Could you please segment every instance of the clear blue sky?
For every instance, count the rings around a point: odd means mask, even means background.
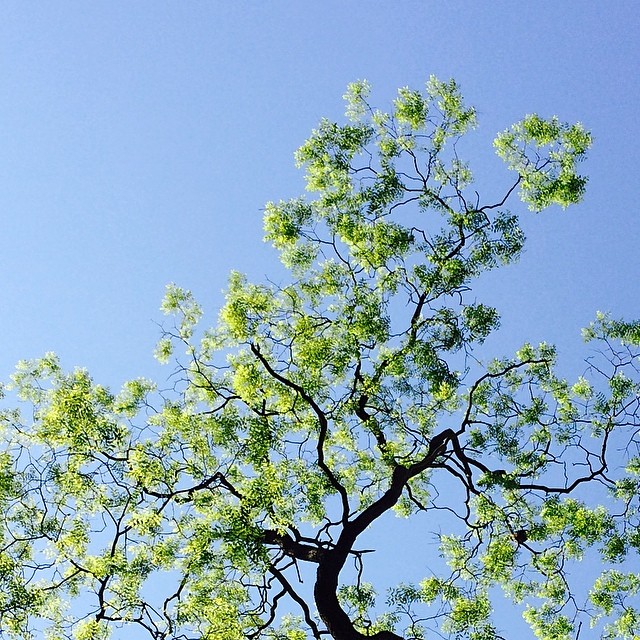
[[[5,0],[0,9],[0,283],[0,378],[6,378],[17,360],[55,350],[67,367],[86,366],[100,382],[117,387],[123,380],[140,375],[158,376],[151,354],[158,333],[159,305],[167,281],[192,289],[214,323],[229,270],[239,269],[260,280],[279,271],[275,254],[262,241],[261,219],[264,202],[298,196],[304,189],[302,174],[294,168],[292,155],[322,116],[340,118],[343,108],[341,97],[348,82],[365,77],[374,86],[374,100],[384,107],[400,85],[422,86],[430,74],[457,79],[469,101],[478,107],[480,125],[472,144],[480,193],[498,193],[507,180],[490,146],[495,134],[529,112],[581,121],[594,132],[595,144],[584,170],[591,176],[587,196],[580,207],[525,216],[529,242],[521,264],[482,280],[482,301],[495,304],[503,314],[503,331],[488,344],[497,354],[509,353],[525,340],[557,342],[568,369],[582,369],[579,332],[600,308],[617,316],[640,317],[638,275],[640,271],[638,195],[640,72],[640,5],[633,0],[441,1],[270,0],[266,1],[61,0],[48,2]]]
[[[585,169],[591,176],[587,198],[581,207],[527,218],[528,249],[520,265],[489,280],[488,296],[504,313],[502,343],[507,349],[525,339],[571,342],[597,309],[637,317],[640,222],[638,213],[640,13],[637,2],[539,1],[534,2],[402,1],[271,1],[266,2],[62,1],[6,0],[0,10],[0,208],[3,222],[0,237],[0,369],[4,379],[16,360],[56,350],[67,366],[86,366],[103,382],[119,385],[122,380],[150,372],[163,286],[171,280],[193,290],[214,320],[229,270],[236,267],[259,279],[276,271],[276,255],[262,242],[261,211],[265,201],[296,196],[303,191],[302,174],[293,167],[292,154],[322,116],[341,117],[346,83],[363,77],[372,82],[376,101],[388,104],[399,85],[422,85],[430,73],[458,79],[468,100],[478,107],[481,125],[473,138],[485,166],[474,163],[481,192],[500,188],[493,176],[504,180],[490,146],[494,134],[529,112],[583,121],[594,132],[596,143]]]

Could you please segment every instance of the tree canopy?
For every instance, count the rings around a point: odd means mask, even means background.
[[[523,202],[533,211],[580,202],[587,182],[577,171],[592,141],[583,126],[530,115],[497,136],[494,149],[511,171],[497,197],[480,195],[459,149],[477,119],[455,83],[431,78],[423,92],[402,87],[388,112],[371,107],[367,82],[353,83],[347,91],[347,123],[323,120],[295,156],[305,170],[309,196],[266,205],[264,218],[265,238],[276,248],[289,275],[285,282],[256,284],[233,272],[217,324],[203,329],[201,308],[190,292],[170,284],[161,309],[168,315],[155,356],[174,365],[168,389],[141,378],[127,383],[118,394],[95,382],[85,370],[65,371],[53,354],[20,363],[6,389],[9,407],[1,413],[0,494],[0,634],[4,638],[120,638],[249,640],[393,640],[444,637],[484,640],[513,637],[498,604],[506,596],[520,608],[534,635],[545,640],[590,637],[638,639],[640,626],[638,556],[640,548],[639,324],[599,314],[583,335],[596,346],[582,376],[570,382],[557,372],[554,346],[524,344],[514,355],[482,354],[481,344],[499,327],[499,311],[477,300],[473,284],[483,273],[517,261],[525,241],[516,210]],[[390,512],[415,522],[425,537],[438,536],[442,558],[414,584],[393,572],[394,540],[383,551],[363,548],[361,538]],[[368,582],[367,570],[381,564],[396,582],[387,589]],[[588,560],[590,584],[571,580],[578,562]]]

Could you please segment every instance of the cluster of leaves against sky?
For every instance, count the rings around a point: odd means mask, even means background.
[[[169,285],[162,309],[173,318],[158,344],[157,357],[175,364],[168,391],[142,379],[130,381],[118,395],[93,382],[86,370],[64,371],[54,355],[20,364],[8,387],[23,403],[3,412],[0,463],[0,634],[3,638],[96,639],[111,637],[199,640],[412,639],[443,637],[491,640],[510,636],[508,620],[495,615],[493,602],[507,595],[539,638],[563,640],[580,636],[638,639],[640,575],[624,570],[640,551],[637,369],[640,325],[598,316],[584,337],[600,343],[599,354],[579,380],[568,383],[554,371],[554,347],[525,345],[513,356],[480,362],[478,348],[499,323],[498,311],[477,301],[471,284],[484,272],[517,261],[525,240],[516,215],[506,207],[518,197],[534,211],[579,202],[587,181],[576,172],[592,140],[583,127],[531,115],[496,137],[495,148],[514,176],[500,197],[486,202],[474,187],[470,169],[457,153],[457,142],[475,125],[476,112],[465,104],[455,83],[430,79],[424,92],[401,88],[389,113],[372,109],[364,81],[348,87],[346,125],[324,120],[296,154],[312,196],[266,205],[265,236],[279,252],[291,279],[281,286],[253,284],[239,273],[232,274],[218,323],[211,329],[197,329],[202,311],[189,292]],[[361,548],[359,540],[390,511],[415,520],[426,538],[439,533],[444,571],[408,584],[401,574],[386,592],[365,581],[368,563],[383,564],[393,573],[394,540],[386,554]],[[571,569],[584,557],[594,560],[591,585],[571,583]]]

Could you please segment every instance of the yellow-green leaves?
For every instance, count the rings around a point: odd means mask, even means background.
[[[173,341],[170,337],[166,336],[158,341],[155,348],[154,353],[154,357],[162,364],[168,363],[173,353]]]
[[[481,559],[484,566],[484,573],[489,582],[506,583],[511,579],[516,560],[517,546],[514,542],[513,538],[505,532],[502,536],[496,536],[488,545],[485,553]]]
[[[237,272],[232,272],[229,281],[226,304],[221,311],[220,317],[232,339],[243,341],[257,334],[257,330],[264,317],[273,309],[274,299],[272,292],[266,287],[247,283],[246,277]]]
[[[152,381],[142,378],[137,379],[125,382],[121,391],[115,398],[114,411],[117,413],[121,413],[127,417],[131,417],[135,416],[147,399],[148,395],[156,389],[156,385]]]
[[[572,387],[571,390],[572,394],[578,398],[585,400],[589,400],[593,395],[593,388],[591,384],[588,380],[581,376],[580,376],[577,381]]]
[[[463,315],[465,323],[470,333],[470,339],[481,343],[488,335],[499,327],[499,315],[496,309],[482,304],[473,304],[463,308]]]
[[[566,534],[566,544],[569,555],[581,557],[585,547],[603,540],[611,533],[614,526],[611,514],[602,506],[590,508],[576,500],[572,499],[562,500],[558,498],[549,498],[545,502],[540,514],[541,519],[548,534]]]
[[[395,113],[395,117],[400,124],[408,125],[412,130],[417,131],[424,127],[429,109],[429,104],[426,98],[420,91],[414,90],[405,87],[398,90],[398,97],[394,100]]]
[[[524,620],[529,623],[536,637],[542,640],[570,640],[574,627],[566,616],[559,615],[553,606],[546,604],[539,607],[528,606],[523,615]]]
[[[105,622],[88,619],[80,622],[75,627],[73,636],[74,640],[106,640],[111,636],[109,627]]]
[[[311,206],[301,199],[296,199],[288,202],[272,203],[267,203],[263,221],[265,233],[265,240],[270,240],[277,249],[282,249],[297,241],[304,226],[311,222],[313,214]]]
[[[189,290],[183,289],[174,284],[170,284],[166,286],[165,296],[161,305],[161,309],[163,313],[177,317],[178,321],[177,327],[180,338],[187,340],[192,336],[194,328],[202,314],[202,310]]]
[[[10,453],[4,451],[0,453],[0,509],[5,504],[7,500],[15,496],[21,487],[19,475],[15,469],[15,462]]]
[[[486,594],[481,594],[473,598],[459,597],[454,600],[450,618],[444,626],[445,630],[450,630],[454,632],[466,632],[481,629],[486,623],[492,610],[491,604]]]
[[[43,402],[40,408],[39,423],[36,433],[40,442],[44,444],[69,447],[74,455],[88,455],[97,449],[109,449],[116,446],[124,434],[123,428],[111,413],[114,408],[114,399],[107,389],[99,385],[94,385],[87,372],[77,369],[74,373],[58,377],[53,381],[54,387],[45,396],[41,396]]]
[[[41,401],[46,394],[46,390],[38,382],[42,379],[55,379],[61,372],[60,362],[56,354],[49,352],[39,359],[35,360],[24,360],[19,362],[16,367],[16,371],[11,375],[11,384],[7,387],[11,390],[15,390],[18,396],[22,400],[32,402],[36,404]]]
[[[521,121],[497,136],[494,144],[498,154],[520,177],[521,198],[535,211],[539,211],[554,203],[564,207],[579,202],[584,195],[587,179],[576,172],[577,164],[583,160],[592,142],[591,136],[580,123],[572,125],[560,122],[556,117],[546,120],[535,114],[526,117]]]
[[[590,600],[596,608],[597,613],[593,621],[593,626],[601,617],[606,617],[609,621],[606,625],[604,639],[637,640],[640,627],[640,611],[631,604],[631,598],[640,592],[640,574],[623,572],[616,570],[607,570],[597,579],[590,594]],[[618,616],[611,621],[613,614]]]
[[[365,80],[361,80],[349,84],[346,92],[343,97],[347,106],[346,114],[349,119],[356,122],[362,118],[368,112],[368,106],[367,102],[371,89],[370,84]]]
[[[587,342],[596,339],[608,339],[619,340],[624,345],[640,346],[640,321],[629,321],[613,319],[610,315],[599,311],[596,315],[596,320],[583,330],[583,337]]]
[[[474,108],[466,106],[458,84],[452,79],[445,82],[440,80],[432,75],[427,84],[427,93],[431,99],[435,102],[438,108],[443,114],[446,127],[450,127],[453,134],[457,135],[461,135],[476,125],[476,112]]]
[[[350,173],[350,161],[362,152],[372,136],[372,129],[367,124],[346,125],[342,126],[324,119],[309,139],[296,153],[296,161],[299,166],[305,166],[307,173],[307,190],[327,195],[325,203],[337,202],[349,194],[352,188]]]

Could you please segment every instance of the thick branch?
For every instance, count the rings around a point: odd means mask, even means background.
[[[266,530],[263,532],[265,544],[278,545],[285,554],[296,559],[310,562],[319,563],[326,553],[326,550],[315,546],[301,543],[295,540],[289,534],[282,534],[274,530]]]
[[[396,634],[386,630],[372,635],[366,636],[357,631],[349,617],[340,605],[337,596],[339,575],[358,536],[373,522],[397,503],[408,481],[430,467],[439,456],[445,451],[447,442],[455,435],[451,429],[447,429],[432,438],[428,451],[422,460],[408,467],[400,465],[394,468],[389,487],[382,496],[368,507],[356,518],[345,525],[335,548],[328,551],[319,563],[314,591],[314,597],[319,614],[335,640],[403,640]]]

